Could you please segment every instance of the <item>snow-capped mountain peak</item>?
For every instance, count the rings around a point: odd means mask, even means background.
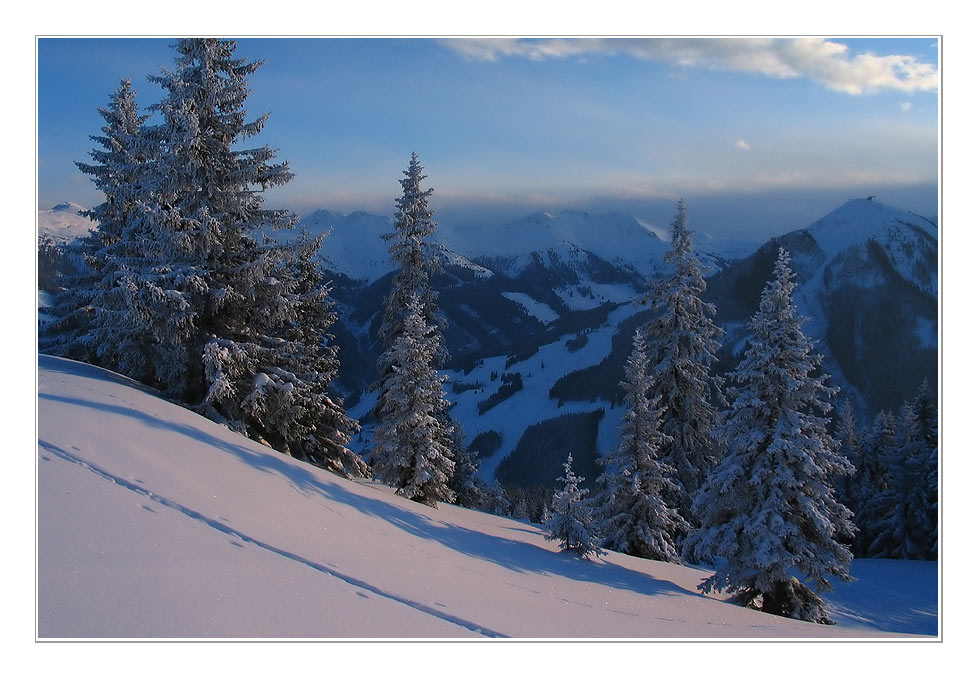
[[[864,242],[871,239],[881,242],[895,238],[905,242],[909,231],[916,231],[933,238],[937,238],[937,227],[932,221],[902,209],[885,204],[872,197],[851,200],[812,224],[807,230],[814,237],[820,248],[830,258],[855,242]]]
[[[908,211],[882,203],[871,197],[851,200],[805,229],[829,262],[848,252],[850,256],[871,256],[867,248],[875,247],[888,261],[896,273],[905,280],[933,294],[937,291],[937,267],[928,265],[925,260],[936,257],[938,229],[934,222]]]
[[[47,237],[57,243],[66,244],[86,235],[92,229],[96,227],[96,223],[81,214],[86,208],[69,201],[55,205],[50,210],[38,210],[38,237],[43,238]]]
[[[66,201],[56,205],[51,208],[51,211],[62,212],[68,212],[77,214],[85,210],[85,208],[77,204],[70,201]]]

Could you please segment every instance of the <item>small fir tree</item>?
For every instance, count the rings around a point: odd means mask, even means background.
[[[568,550],[584,558],[605,553],[599,548],[591,507],[585,500],[589,490],[578,486],[585,480],[572,472],[572,456],[569,455],[563,466],[564,476],[557,479],[561,486],[553,495],[551,515],[544,526],[548,540],[559,541],[560,550]]]
[[[648,326],[650,369],[653,381],[651,398],[658,399],[664,409],[662,431],[668,438],[661,452],[661,459],[674,469],[681,491],[678,508],[685,519],[695,522],[690,510],[691,497],[700,487],[716,461],[718,446],[714,433],[718,414],[712,400],[713,394],[719,394],[722,381],[709,373],[715,361],[722,330],[713,323],[715,307],[699,298],[706,288],[700,263],[692,251],[691,234],[687,227],[686,204],[680,199],[672,226],[672,247],[663,260],[673,268],[670,274],[651,288],[644,301],[660,312]]]
[[[832,484],[837,476],[853,472],[850,463],[837,453],[838,443],[828,432],[828,414],[835,390],[826,384],[827,375],[817,373],[821,359],[804,333],[793,302],[794,282],[787,253],[782,249],[775,264],[774,277],[763,291],[759,308],[748,324],[753,335],[743,359],[731,375],[728,395],[733,407],[725,418],[724,434],[730,449],[693,502],[701,527],[692,533],[684,547],[690,561],[720,563],[715,574],[702,582],[700,589],[733,591],[741,604],[753,605],[773,614],[822,623],[831,623],[819,593],[831,590],[830,576],[848,582],[851,554],[840,541],[852,533],[851,512],[836,499]]]
[[[600,532],[604,537],[603,545],[610,549],[635,556],[669,562],[679,562],[673,535],[686,533],[690,527],[675,508],[680,489],[672,479],[673,470],[659,459],[659,452],[670,440],[659,430],[663,409],[650,399],[651,383],[643,331],[639,327],[633,338],[633,348],[625,367],[625,381],[621,383],[625,393],[625,409],[616,450],[600,460],[607,468],[596,483],[602,489],[595,502]]]
[[[460,424],[456,424],[452,430],[453,434],[450,446],[455,464],[449,487],[455,495],[455,503],[463,507],[480,509],[486,506],[488,486],[477,477],[479,461],[474,453],[464,446],[464,435]]]

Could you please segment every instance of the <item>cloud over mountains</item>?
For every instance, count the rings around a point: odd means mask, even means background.
[[[679,67],[754,73],[775,78],[807,78],[829,89],[855,95],[891,90],[906,92],[937,91],[940,73],[935,65],[918,61],[915,57],[903,55],[852,54],[847,45],[824,38],[628,38],[555,39],[490,38],[486,39],[446,39],[442,43],[469,59],[494,61],[504,57],[520,57],[534,60],[576,58],[607,55],[628,55],[635,58],[669,63]]]

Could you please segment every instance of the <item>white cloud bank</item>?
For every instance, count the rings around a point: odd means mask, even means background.
[[[909,92],[938,90],[939,74],[936,65],[920,62],[915,57],[899,55],[851,54],[847,46],[824,38],[603,38],[545,39],[496,38],[460,39],[443,40],[444,44],[469,59],[495,61],[502,57],[521,57],[536,60],[620,54],[687,67],[755,73],[776,78],[806,77],[827,88],[851,94],[863,94],[886,90]]]

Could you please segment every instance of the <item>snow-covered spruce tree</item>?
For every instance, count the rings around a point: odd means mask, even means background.
[[[557,479],[561,486],[553,495],[551,516],[544,525],[547,540],[559,541],[560,550],[569,550],[584,558],[594,555],[603,555],[603,551],[599,548],[599,538],[596,531],[592,509],[586,499],[589,490],[578,486],[585,480],[572,472],[572,456],[569,455],[563,466],[564,476]]]
[[[403,193],[395,201],[397,208],[393,231],[384,236],[384,240],[391,243],[389,250],[392,263],[396,269],[390,294],[386,301],[380,333],[385,348],[389,348],[402,329],[407,312],[407,302],[413,295],[420,301],[424,321],[436,329],[435,363],[439,367],[446,356],[441,333],[444,322],[437,308],[437,293],[431,290],[430,276],[440,269],[436,254],[440,247],[429,239],[435,232],[436,224],[428,204],[433,188],[422,189],[421,184],[427,177],[416,153],[412,153],[404,178],[399,181]]]
[[[885,500],[888,493],[890,478],[887,470],[896,463],[898,443],[895,417],[888,411],[880,411],[876,417],[872,427],[862,441],[860,449],[860,463],[856,467],[854,479],[853,506],[857,530],[854,542],[853,552],[858,557],[868,557],[872,546],[886,529],[885,520],[887,509]]]
[[[307,240],[286,248],[259,237],[262,230],[292,227],[295,217],[284,211],[262,209],[263,190],[292,179],[286,164],[271,164],[274,154],[269,148],[244,149],[241,142],[261,131],[267,117],[245,122],[246,79],[261,64],[234,57],[235,42],[213,39],[178,40],[176,70],[149,78],[161,85],[167,96],[153,108],[161,114],[162,123],[148,128],[134,111],[129,88],[121,89],[115,133],[105,136],[115,154],[94,155],[100,166],[84,166],[110,199],[95,212],[102,223],[103,246],[95,256],[102,281],[91,334],[101,363],[164,390],[171,396],[284,451],[350,475],[362,475],[365,465],[344,447],[355,425],[327,395],[326,385],[335,373],[335,350],[323,347],[323,334],[333,318],[325,292],[310,260],[316,245]]]
[[[390,242],[391,261],[397,267],[387,299],[380,332],[385,348],[378,362],[379,380],[373,387],[378,394],[373,416],[378,420],[372,457],[378,477],[398,488],[398,492],[423,503],[434,504],[437,500],[452,501],[455,495],[445,482],[452,477],[456,454],[462,445],[457,425],[451,418],[443,386],[445,379],[436,374],[446,355],[441,330],[442,321],[436,305],[437,296],[430,288],[430,274],[437,269],[434,245],[428,239],[434,232],[433,212],[428,208],[428,199],[434,189],[421,189],[421,183],[426,177],[417,155],[412,153],[409,165],[401,181],[402,195],[396,199],[397,210],[393,231],[383,237]],[[405,379],[418,383],[425,393],[405,400]],[[409,447],[399,451],[393,448],[409,440]],[[435,471],[425,469],[426,464],[431,464]],[[408,406],[421,408],[414,413]],[[446,474],[446,481],[440,480],[441,473]]]
[[[896,444],[889,462],[884,471],[885,487],[877,498],[879,519],[872,527],[874,539],[868,547],[867,556],[873,558],[929,559],[937,525],[931,523],[931,494],[928,480],[930,451],[924,438],[915,408],[911,403],[905,403],[901,409],[900,416],[897,423]]]
[[[694,500],[693,508],[701,524],[684,543],[684,554],[690,561],[720,563],[715,574],[699,584],[701,589],[734,591],[737,601],[778,615],[831,624],[819,592],[831,590],[830,576],[849,582],[851,554],[839,540],[852,533],[851,512],[834,497],[833,482],[838,475],[852,473],[852,465],[837,452],[838,442],[827,432],[830,401],[836,390],[825,384],[828,375],[816,375],[822,357],[813,352],[813,343],[803,334],[793,301],[794,282],[787,252],[780,250],[773,277],[762,293],[759,309],[748,323],[753,336],[742,360],[729,377],[728,396],[733,408],[725,415],[724,434],[730,448]]]
[[[442,386],[446,378],[437,374],[434,365],[434,350],[437,344],[437,330],[425,321],[422,302],[413,294],[408,299],[402,328],[381,359],[390,368],[381,386],[377,409],[378,422],[374,432],[374,444],[371,460],[376,476],[397,489],[397,494],[434,507],[438,501],[453,501],[455,496],[449,485],[453,476],[455,464],[450,445],[451,431],[446,429],[442,414],[448,410]]]
[[[57,318],[39,336],[39,351],[95,363],[123,371],[117,357],[133,350],[145,354],[149,349],[146,335],[131,336],[125,317],[128,311],[119,282],[128,273],[126,246],[117,246],[125,231],[136,221],[151,198],[145,179],[147,167],[158,151],[158,139],[146,130],[145,123],[149,116],[140,113],[130,81],[122,80],[118,89],[111,94],[108,107],[97,110],[105,121],[101,134],[90,138],[101,146],[89,152],[94,163],[75,163],[81,172],[88,175],[106,200],[84,214],[93,221],[94,230],[83,239],[74,262],[79,271],[68,279],[49,313]],[[142,357],[129,363],[144,364],[149,358]],[[139,373],[143,371],[135,367],[132,372]],[[137,345],[128,345],[135,339]]]
[[[241,148],[244,141],[258,134],[266,123],[267,114],[248,123],[244,106],[249,92],[247,79],[262,64],[235,57],[236,42],[209,38],[178,40],[175,70],[149,77],[165,91],[165,99],[153,108],[163,116],[160,128],[163,150],[150,169],[154,201],[144,218],[142,248],[161,262],[141,270],[133,278],[133,303],[161,350],[155,366],[156,380],[171,394],[189,403],[200,403],[214,387],[205,376],[203,358],[205,346],[214,340],[232,353],[252,353],[293,320],[294,310],[286,297],[289,291],[272,275],[280,259],[273,246],[257,241],[259,230],[290,228],[297,217],[285,211],[263,209],[263,191],[292,180],[287,163],[272,163],[275,153],[267,147]]]
[[[657,457],[669,439],[660,430],[663,409],[648,397],[652,387],[643,330],[639,327],[633,338],[633,348],[625,366],[625,379],[623,383],[625,409],[616,450],[599,460],[607,468],[597,480],[597,487],[602,489],[594,501],[599,533],[603,535],[603,546],[629,555],[669,562],[679,562],[673,536],[687,531],[690,527],[674,507],[680,490],[672,476],[674,471]]]
[[[369,476],[369,468],[361,458],[346,447],[360,426],[346,415],[340,399],[330,396],[330,384],[340,369],[336,347],[328,344],[332,337],[328,330],[337,318],[315,259],[324,236],[312,239],[304,229],[297,240],[277,252],[281,257],[272,274],[288,292],[283,298],[291,310],[293,321],[275,337],[261,337],[248,344],[214,338],[204,349],[205,374],[211,387],[205,400],[236,428],[278,450],[348,477]]]
[[[140,113],[130,81],[123,78],[118,89],[112,94],[109,107],[97,109],[107,124],[102,128],[103,136],[89,137],[103,147],[89,152],[96,164],[76,162],[77,169],[92,177],[93,184],[105,195],[105,201],[84,213],[99,226],[92,234],[99,248],[110,245],[120,240],[126,227],[149,197],[145,181],[148,164],[159,153],[159,137],[144,126],[150,115]]]
[[[668,438],[659,457],[675,470],[681,491],[678,507],[684,518],[695,525],[695,519],[690,510],[691,497],[700,487],[716,461],[719,446],[714,434],[718,416],[711,395],[718,394],[723,380],[710,374],[722,331],[713,322],[715,307],[699,298],[706,287],[700,263],[692,251],[691,233],[687,228],[686,204],[680,199],[672,226],[672,247],[663,260],[673,269],[667,277],[654,284],[642,301],[660,312],[648,325],[648,349],[653,383],[651,397],[658,398],[664,408],[662,431]]]

